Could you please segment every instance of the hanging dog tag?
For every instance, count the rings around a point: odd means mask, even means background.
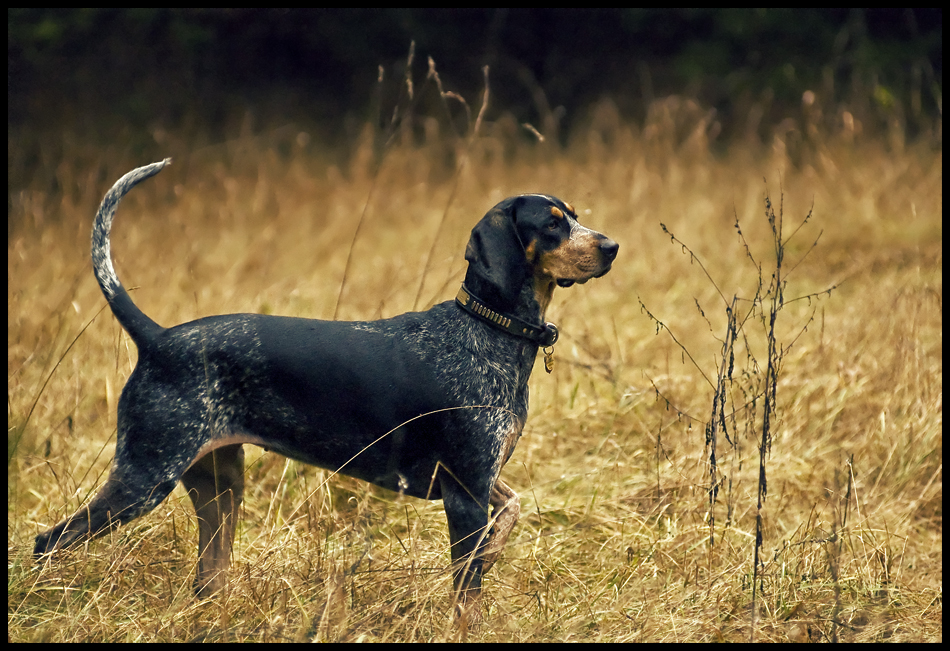
[[[554,346],[544,347],[544,363],[546,372],[549,374],[553,372],[555,366],[554,351]]]

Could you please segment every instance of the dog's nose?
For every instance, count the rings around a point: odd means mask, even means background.
[[[603,241],[600,242],[599,247],[602,254],[607,262],[612,262],[616,257],[619,248],[619,244],[612,240],[605,237]]]

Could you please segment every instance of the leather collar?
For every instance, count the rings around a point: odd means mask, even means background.
[[[526,339],[542,347],[550,347],[557,341],[559,332],[554,323],[546,322],[539,326],[529,324],[517,318],[491,309],[480,299],[472,294],[463,283],[456,297],[456,302],[462,309],[476,317],[498,328],[516,336]]]

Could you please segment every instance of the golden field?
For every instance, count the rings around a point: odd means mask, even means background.
[[[430,130],[428,140],[374,148],[369,135],[341,159],[322,154],[300,128],[247,129],[224,143],[199,146],[167,132],[136,152],[66,143],[42,164],[50,182],[11,187],[8,235],[8,628],[12,641],[422,641],[452,639],[448,539],[441,504],[408,498],[248,447],[247,487],[229,594],[203,602],[191,598],[197,535],[192,506],[181,489],[151,514],[42,568],[31,562],[32,537],[84,503],[105,478],[114,449],[117,398],[136,360],[135,348],[111,315],[90,269],[91,221],[104,191],[131,168],[172,155],[175,164],[129,193],[118,212],[111,243],[118,273],[140,308],[164,326],[218,313],[258,312],[326,319],[376,319],[452,299],[465,272],[464,249],[471,227],[497,201],[519,192],[548,192],[574,204],[583,222],[621,243],[614,269],[600,280],[557,291],[547,317],[561,329],[555,374],[534,370],[530,421],[503,476],[522,497],[522,517],[503,556],[485,581],[486,624],[468,639],[482,641],[936,641],[942,639],[942,160],[939,144],[857,136],[849,129],[784,131],[770,137],[712,146],[709,121],[687,99],[657,101],[643,125],[627,125],[606,102],[564,148],[520,139],[501,121],[486,125],[472,144],[454,143]],[[751,602],[767,319],[752,311],[736,344],[734,377],[727,389],[727,431],[717,441],[718,493],[710,529],[709,456],[705,435],[726,327],[725,300],[749,314],[757,288],[768,288],[775,250],[765,210],[766,193],[783,212],[785,301],[774,330],[782,352],[771,435],[756,602]]]

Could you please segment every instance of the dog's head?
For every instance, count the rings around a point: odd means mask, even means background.
[[[537,194],[525,194],[506,199],[491,209],[473,229],[465,256],[469,263],[466,284],[472,274],[478,277],[485,293],[491,292],[495,295],[482,297],[496,303],[500,309],[506,309],[516,301],[525,282],[533,282],[543,309],[555,284],[564,288],[607,274],[620,246],[613,240],[580,224],[571,205],[553,196]]]

